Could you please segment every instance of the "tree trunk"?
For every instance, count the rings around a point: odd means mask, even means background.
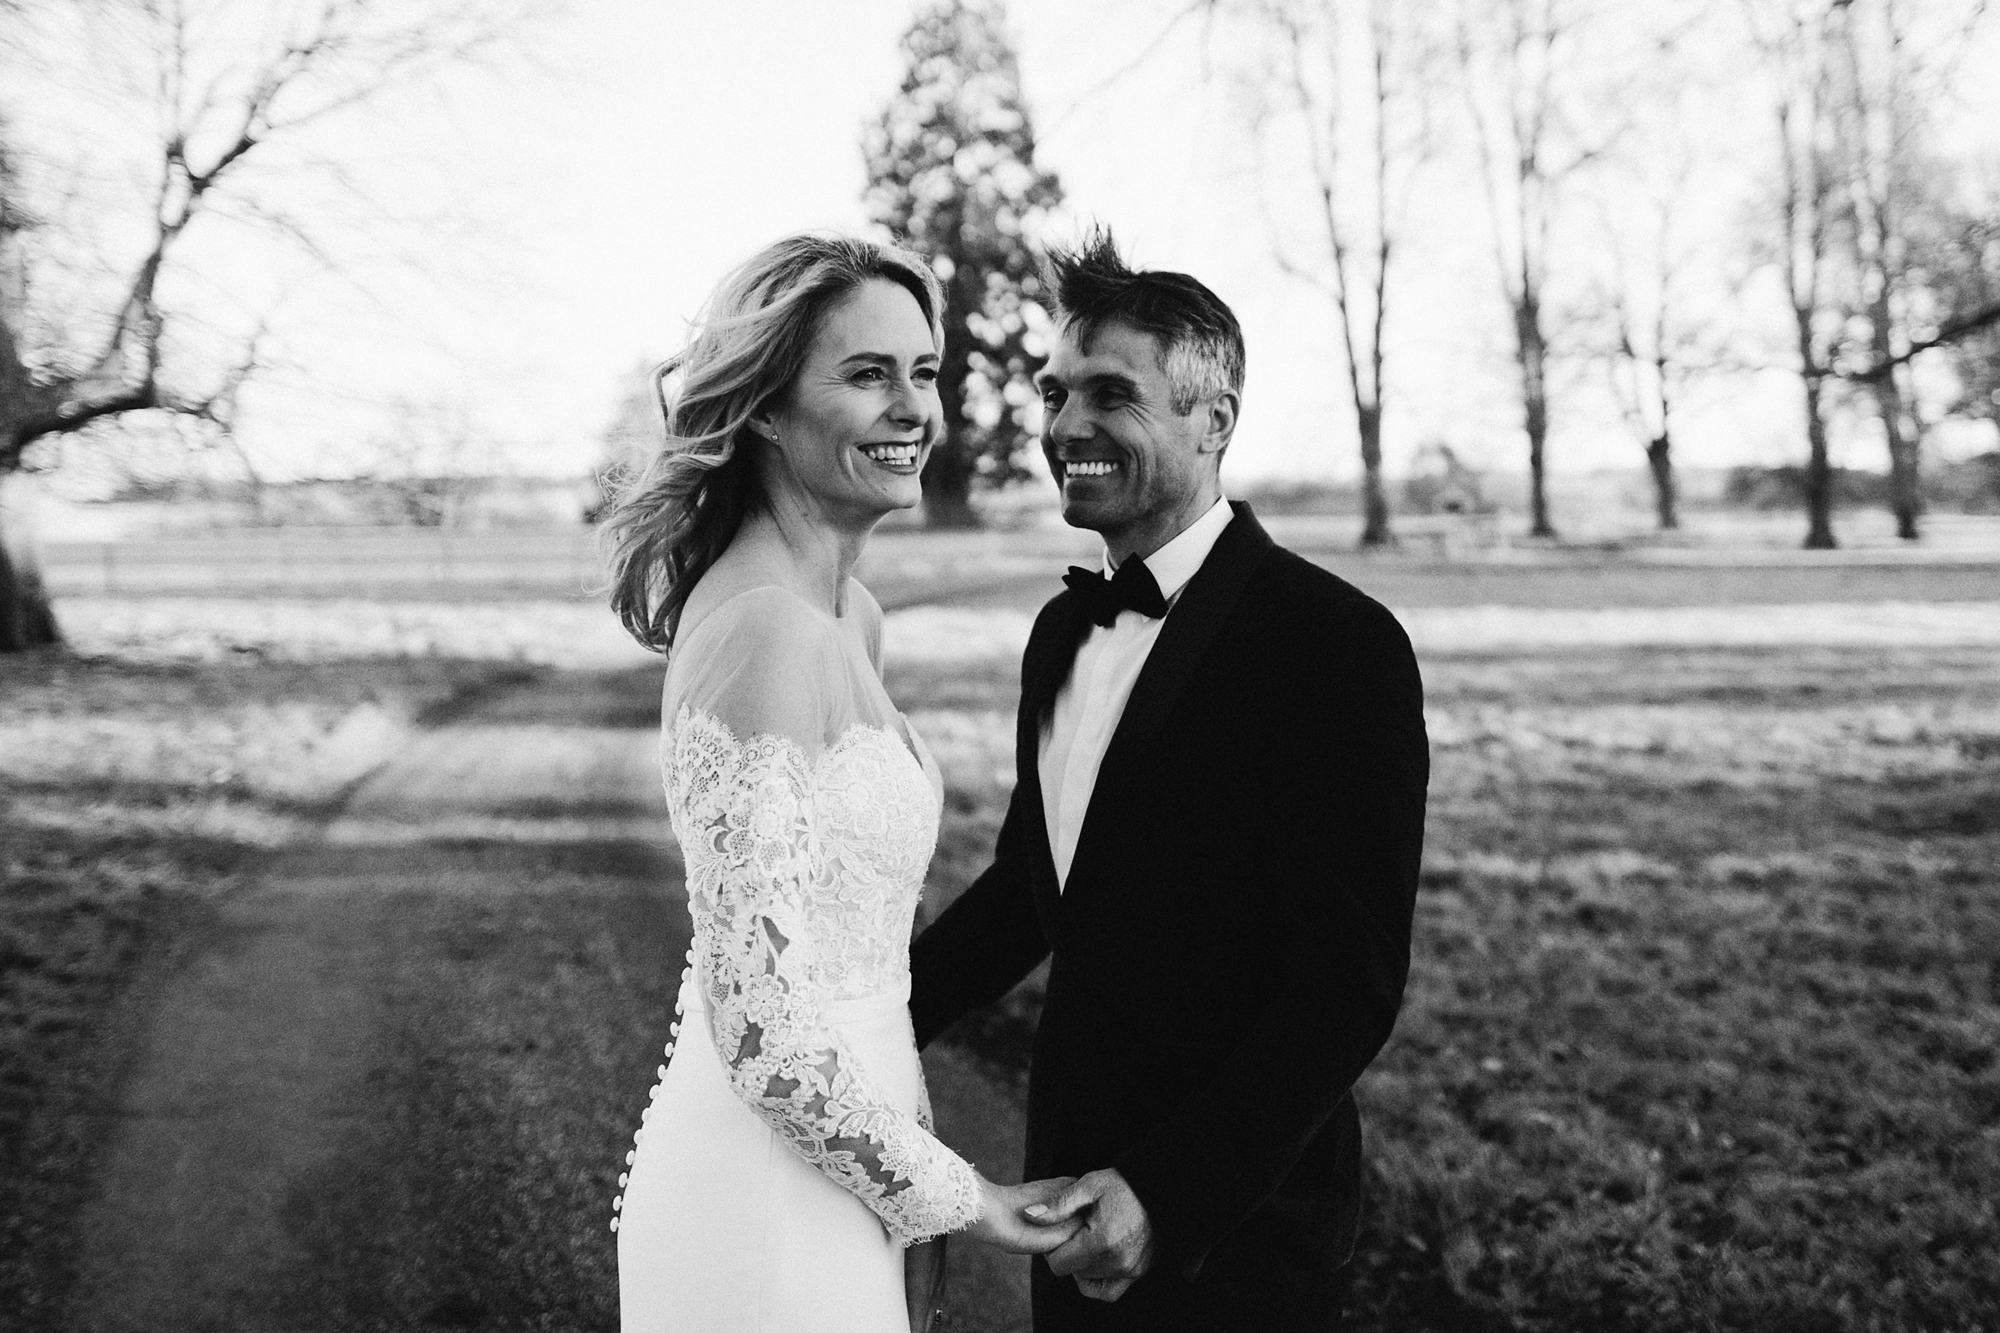
[[[1546,342],[1539,324],[1538,296],[1531,291],[1516,305],[1517,357],[1522,377],[1525,428],[1529,443],[1531,536],[1551,539],[1557,536],[1550,519],[1546,495],[1545,450],[1548,422],[1546,387]]]
[[[1918,491],[1915,434],[1906,428],[1904,399],[1893,362],[1892,315],[1888,297],[1889,280],[1885,271],[1876,273],[1877,292],[1869,308],[1871,350],[1877,363],[1886,369],[1873,383],[1873,394],[1884,432],[1890,470],[1890,507],[1896,519],[1898,538],[1913,541],[1918,539],[1921,501]]]
[[[1838,545],[1832,529],[1833,483],[1828,442],[1821,402],[1821,382],[1818,375],[1808,372],[1803,377],[1809,451],[1804,487],[1809,530],[1803,544],[1806,549],[1835,549]]]
[[[41,577],[30,553],[23,547],[18,560],[8,552],[5,532],[0,532],[0,654],[60,644],[62,640]]]
[[[1679,528],[1677,504],[1677,488],[1671,460],[1671,436],[1667,431],[1663,432],[1646,444],[1646,455],[1655,488],[1658,529],[1662,531],[1673,531]]]
[[[939,383],[943,428],[926,462],[921,478],[925,526],[934,529],[960,529],[978,526],[978,517],[970,502],[971,484],[977,470],[977,456],[970,440],[963,412],[965,370],[962,361],[957,376],[941,375]],[[949,330],[946,363],[951,365]]]
[[[932,465],[927,468],[923,476],[924,489],[923,512],[925,526],[931,529],[965,529],[980,527],[980,518],[970,502],[970,472],[955,468],[939,469],[936,464],[937,456],[934,452]]]
[[[979,527],[979,518],[970,501],[971,486],[978,469],[978,449],[973,430],[965,415],[965,387],[971,372],[972,339],[960,312],[979,309],[980,290],[970,284],[974,276],[968,266],[956,267],[947,286],[947,308],[955,314],[946,320],[938,383],[942,429],[922,473],[924,525],[933,529],[958,529]]]
[[[1395,539],[1390,524],[1390,509],[1382,475],[1381,430],[1382,407],[1377,403],[1357,408],[1361,454],[1364,467],[1363,486],[1364,525],[1359,542],[1361,548],[1377,548],[1394,545]]]
[[[1918,444],[1915,433],[1906,422],[1902,392],[1892,373],[1879,378],[1874,387],[1877,406],[1884,428],[1890,466],[1890,502],[1900,540],[1914,541],[1920,538],[1919,522],[1922,506],[1919,482]]]

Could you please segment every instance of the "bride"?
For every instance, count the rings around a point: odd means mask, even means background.
[[[877,521],[921,501],[919,474],[942,423],[937,388],[943,294],[916,255],[862,240],[806,233],[771,244],[723,280],[661,384],[668,438],[607,516],[615,609],[641,643],[667,653],[662,760],[671,822],[683,852],[694,939],[676,1010],[690,1029],[668,1053],[614,1203],[623,1330],[893,1332],[929,1324],[938,1237],[955,1232],[1020,1253],[1053,1250],[1076,1229],[1028,1222],[1021,1210],[1054,1197],[1066,1180],[1005,1187],[986,1180],[935,1137],[908,1010],[908,936],[938,829],[942,786],[936,764],[883,691],[880,607],[850,573]]]

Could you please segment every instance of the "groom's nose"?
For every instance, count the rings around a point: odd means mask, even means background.
[[[1050,442],[1057,444],[1088,439],[1095,432],[1088,418],[1088,412],[1078,404],[1079,395],[1070,395],[1057,409],[1046,424],[1045,433]]]

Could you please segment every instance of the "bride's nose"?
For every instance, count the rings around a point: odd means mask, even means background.
[[[929,412],[929,401],[909,379],[903,379],[897,385],[891,399],[887,414],[890,420],[899,426],[914,427],[924,423]]]

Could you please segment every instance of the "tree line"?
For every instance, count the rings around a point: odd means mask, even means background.
[[[1947,148],[1963,96],[1986,72],[1973,63],[1989,19],[1983,0],[1673,0],[1637,7],[1606,0],[1463,0],[1431,7],[1384,0],[1195,0],[1164,15],[1167,26],[1199,19],[1210,54],[1241,78],[1240,125],[1269,199],[1272,261],[1286,275],[1324,298],[1335,334],[1327,369],[1351,411],[1360,460],[1364,546],[1395,540],[1383,447],[1399,430],[1394,401],[1450,368],[1400,364],[1411,266],[1427,261],[1442,216],[1473,207],[1507,334],[1534,536],[1557,536],[1546,480],[1552,423],[1586,392],[1614,401],[1652,478],[1658,526],[1679,526],[1675,436],[1691,397],[1780,372],[1794,380],[1807,548],[1835,546],[1832,424],[1880,441],[1898,533],[1919,537],[1925,444],[1948,418],[2000,425],[2000,145]],[[1022,447],[1040,306],[1034,247],[1063,196],[1057,178],[1035,163],[1033,131],[999,0],[936,0],[921,7],[904,40],[905,79],[864,137],[874,219],[933,258],[951,285],[954,315],[945,398],[951,434],[926,482],[936,522],[966,522],[969,481],[1010,477]]]
[[[2000,157],[1952,141],[1989,19],[1983,0],[1667,0],[1640,8],[1606,0],[1189,0],[1161,13],[1162,34],[1195,22],[1216,66],[1240,77],[1239,130],[1263,169],[1274,265],[1325,299],[1335,333],[1326,368],[1351,409],[1363,480],[1364,545],[1394,540],[1384,453],[1411,444],[1399,401],[1451,367],[1405,363],[1409,276],[1445,220],[1473,212],[1505,315],[1534,533],[1555,535],[1545,484],[1551,425],[1573,411],[1583,368],[1619,405],[1655,483],[1659,525],[1676,525],[1675,434],[1692,395],[1734,375],[1785,373],[1795,382],[1807,546],[1834,545],[1832,426],[1871,431],[1883,450],[1899,532],[1919,535],[1925,446],[1947,419],[2000,423]],[[0,76],[51,44],[119,54],[148,108],[142,234],[80,263],[94,221],[59,187],[62,164],[23,138],[0,97],[0,478],[27,465],[36,446],[135,414],[177,419],[226,442],[242,389],[272,365],[261,322],[215,315],[234,283],[212,247],[204,275],[183,262],[192,235],[228,230],[327,263],[325,221],[279,209],[272,184],[342,173],[311,146],[315,130],[513,40],[533,0],[303,0],[255,8],[257,23],[218,28],[207,8],[174,0],[0,0]],[[925,474],[926,515],[940,526],[975,522],[974,491],[1018,478],[1037,408],[1029,379],[1047,345],[1038,246],[1066,205],[1061,180],[1043,164],[1001,0],[922,0],[902,38],[903,77],[861,134],[869,217],[931,258],[951,297],[941,387],[949,433]],[[27,552],[0,530],[0,651],[54,641],[57,628]],[[1723,104],[1745,161],[1727,190],[1728,226],[1698,225],[1694,201],[1716,198],[1711,132]]]

